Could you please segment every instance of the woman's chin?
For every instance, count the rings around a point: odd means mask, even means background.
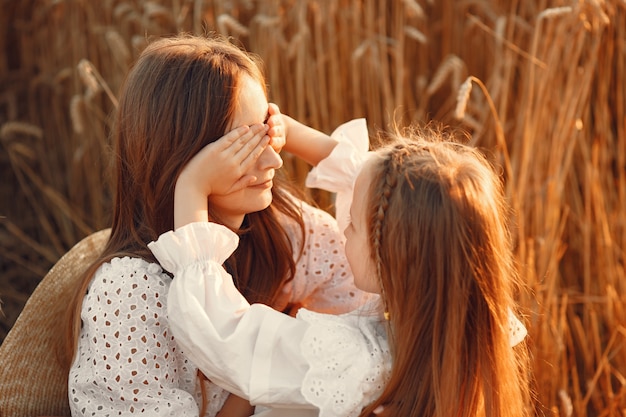
[[[261,211],[267,209],[271,204],[273,200],[271,192],[269,192],[265,195],[260,196],[253,201],[249,200],[246,209],[246,213],[252,213]]]
[[[265,198],[263,202],[260,203],[259,208],[259,209],[255,211],[260,211],[264,210],[270,206],[273,200],[272,195],[273,194],[269,193],[269,196]]]

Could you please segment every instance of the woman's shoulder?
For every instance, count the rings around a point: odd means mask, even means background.
[[[127,295],[130,293],[141,293],[148,289],[157,290],[162,290],[165,296],[171,282],[171,277],[165,273],[159,264],[147,261],[141,258],[125,256],[126,257],[116,257],[107,262],[103,263],[96,271],[89,285],[88,290],[89,293],[105,293],[114,297]]]
[[[304,227],[306,240],[316,239],[318,237],[330,234],[331,236],[341,235],[335,218],[326,211],[307,202],[299,199],[295,197],[291,197],[294,201],[300,211],[302,220]],[[284,215],[280,215],[280,220],[285,230],[289,235],[296,248],[298,248],[302,239],[301,230],[297,223],[292,219]]]
[[[167,297],[171,279],[158,264],[148,262],[140,258],[123,257],[110,259],[99,267],[89,285],[83,300],[81,316],[84,322],[95,329],[112,320],[134,321],[142,324],[143,328],[150,326],[157,328],[165,328],[167,320]],[[107,326],[109,330],[114,327]]]
[[[313,231],[320,227],[326,229],[334,230],[338,231],[337,222],[335,218],[328,212],[320,208],[314,206],[305,202],[302,202],[302,207],[303,219],[305,223],[309,230],[306,231]]]

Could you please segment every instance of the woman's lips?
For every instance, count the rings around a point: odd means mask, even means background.
[[[273,184],[272,178],[263,182],[255,184],[250,186],[250,188],[258,188],[262,189],[271,188]]]

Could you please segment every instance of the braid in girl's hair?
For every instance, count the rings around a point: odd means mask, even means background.
[[[397,183],[396,175],[393,175],[395,163],[394,158],[394,152],[389,152],[382,163],[382,180],[379,184],[381,188],[377,194],[381,196],[378,200],[378,205],[373,209],[374,216],[371,225],[371,231],[373,250],[373,254],[376,267],[376,272],[381,291],[381,295],[384,305],[384,311],[385,319],[389,320],[390,316],[383,284],[382,281],[382,268],[381,249],[382,231],[385,221],[385,213],[389,205],[389,199],[391,194]],[[398,145],[395,149],[401,149],[402,145]]]

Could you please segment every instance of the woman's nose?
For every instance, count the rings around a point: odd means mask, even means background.
[[[266,169],[278,169],[282,167],[283,161],[279,154],[270,146],[267,146],[260,156],[257,162],[259,169],[265,170]]]

